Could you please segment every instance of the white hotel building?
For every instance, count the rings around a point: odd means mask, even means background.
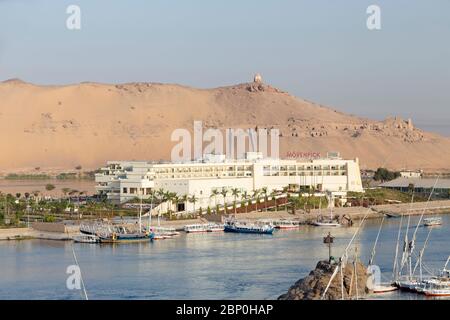
[[[108,161],[107,166],[100,169],[100,173],[95,176],[97,193],[104,195],[114,203],[119,204],[138,197],[149,198],[151,190],[163,189],[181,195],[196,196],[198,202],[194,205],[197,209],[201,207],[205,210],[208,206],[214,209],[216,202],[223,205],[223,197],[210,198],[214,189],[219,190],[237,188],[250,194],[255,190],[267,187],[268,191],[281,190],[287,186],[306,186],[313,187],[319,191],[340,194],[350,191],[363,192],[358,159],[352,160],[345,160],[337,157],[299,161],[263,158],[260,152],[248,152],[245,159],[239,160],[226,160],[223,155],[205,155],[202,161],[181,163],[157,163],[142,161]],[[230,192],[226,202],[231,204],[234,199]],[[188,202],[187,212],[193,210],[193,204]],[[184,207],[177,210],[184,211]]]

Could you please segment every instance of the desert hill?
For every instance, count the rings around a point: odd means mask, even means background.
[[[0,172],[33,171],[37,166],[44,170],[68,170],[80,165],[85,169],[95,169],[109,160],[127,159],[146,160],[170,159],[170,152],[175,143],[170,141],[171,132],[178,127],[192,130],[194,120],[202,120],[205,128],[280,128],[281,157],[287,157],[288,153],[298,153],[339,151],[344,158],[360,158],[361,168],[375,168],[382,165],[395,169],[406,168],[433,171],[450,171],[450,139],[415,128],[412,121],[407,121],[397,118],[389,118],[381,122],[353,116],[298,98],[266,84],[255,82],[211,89],[197,89],[179,85],[151,83],[103,84],[89,82],[64,86],[39,86],[14,79],[0,83]]]

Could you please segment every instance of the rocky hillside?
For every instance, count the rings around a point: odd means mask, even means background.
[[[171,141],[171,132],[178,127],[192,130],[194,120],[202,120],[204,128],[280,128],[281,157],[313,153],[325,155],[327,151],[339,151],[344,158],[360,158],[362,168],[375,168],[382,165],[394,169],[407,168],[440,171],[450,169],[450,139],[418,129],[411,120],[389,118],[381,122],[352,116],[296,97],[265,84],[256,82],[212,89],[197,89],[178,85],[150,83],[132,83],[116,85],[92,83],[86,83],[64,86],[38,86],[18,80],[11,80],[0,83],[0,172],[33,171],[37,166],[44,170],[63,170],[81,166],[85,169],[94,169],[112,159],[170,159],[170,152],[176,143]]]

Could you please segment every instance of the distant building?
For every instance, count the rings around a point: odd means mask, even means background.
[[[400,176],[404,178],[421,178],[422,176],[422,171],[411,171],[407,170],[409,171],[400,171]]]
[[[429,196],[434,187],[432,198],[450,198],[450,179],[443,179],[421,178],[409,178],[401,177],[381,184],[380,187],[398,190],[403,192],[407,192],[413,190],[417,194],[427,197]]]
[[[319,159],[299,161],[263,158],[261,153],[255,152],[248,152],[245,159],[229,160],[221,155],[205,155],[203,160],[181,163],[157,163],[142,161],[109,161],[106,167],[100,169],[100,173],[95,176],[97,192],[115,203],[122,203],[138,197],[149,198],[152,190],[161,189],[183,195],[195,196],[198,200],[195,204],[195,208],[214,208],[216,204],[231,203],[235,200],[231,193],[231,189],[236,188],[242,192],[246,191],[250,193],[267,186],[268,192],[280,190],[288,186],[308,186],[318,191],[342,193],[349,191],[363,192],[358,160],[330,159]],[[193,203],[180,204],[176,211],[189,211],[193,209]],[[224,188],[229,192],[225,199],[222,195],[212,196],[215,189],[220,192]]]

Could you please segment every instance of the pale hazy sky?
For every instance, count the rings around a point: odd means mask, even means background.
[[[260,72],[266,82],[296,95],[346,112],[378,119],[391,115],[410,116],[419,127],[450,135],[450,0],[398,0],[392,1],[340,0],[271,0],[81,0],[0,0],[0,79],[17,78],[40,84],[64,84],[85,81],[116,82],[142,81],[178,83],[202,88],[226,85],[250,81],[254,72]],[[71,3],[81,7],[81,31],[71,31],[66,28],[66,9]],[[374,3],[381,7],[381,30],[369,31],[366,26],[366,8]]]

